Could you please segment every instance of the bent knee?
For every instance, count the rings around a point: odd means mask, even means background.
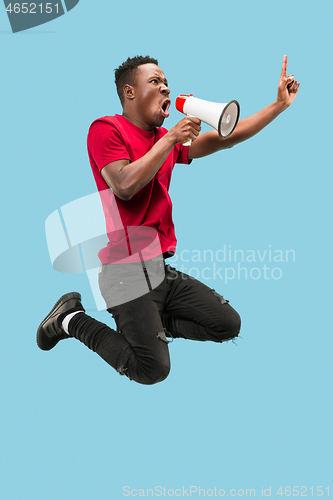
[[[240,331],[241,325],[241,319],[239,315],[232,307],[228,305],[231,310],[227,317],[221,318],[221,322],[219,326],[217,334],[219,337],[219,341],[221,342],[232,339],[238,336]]]
[[[150,363],[148,367],[146,367],[144,371],[140,373],[138,382],[145,385],[152,385],[164,381],[168,376],[170,372],[170,361],[168,360],[157,362],[155,359],[154,362]]]
[[[150,384],[155,384],[164,381],[168,376],[170,372],[170,363],[164,365],[159,367],[159,369],[155,372],[154,377],[151,378],[151,380]]]
[[[228,300],[227,300],[213,289],[212,288],[212,293],[218,300],[221,306],[220,313],[220,319],[217,323],[216,328],[216,333],[220,339],[219,341],[229,340],[238,336],[241,326],[241,319],[237,311],[231,307]]]
[[[230,334],[230,338],[234,338],[238,336],[240,331],[241,325],[241,319],[239,315],[235,310],[234,313],[230,319],[229,323],[227,327],[228,333]]]

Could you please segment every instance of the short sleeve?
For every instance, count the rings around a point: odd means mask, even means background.
[[[130,160],[130,156],[127,150],[120,132],[111,124],[106,123],[102,121],[96,121],[91,126],[88,134],[87,145],[89,154],[92,158],[97,166],[99,171],[108,164],[117,160],[126,159]]]
[[[192,159],[188,159],[188,154],[189,146],[185,146],[182,144],[177,144],[178,152],[178,156],[176,162],[177,163],[186,164],[190,164],[192,161]]]

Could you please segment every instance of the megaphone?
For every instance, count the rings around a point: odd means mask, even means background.
[[[239,118],[240,110],[240,105],[235,99],[227,103],[216,103],[196,98],[191,94],[189,95],[181,95],[177,97],[175,103],[177,110],[189,116],[196,117],[216,129],[221,138],[226,138],[230,136],[236,127]]]

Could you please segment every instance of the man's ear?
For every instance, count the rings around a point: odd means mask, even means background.
[[[126,84],[123,88],[124,96],[125,98],[130,99],[134,99],[135,96],[134,87],[128,84]]]

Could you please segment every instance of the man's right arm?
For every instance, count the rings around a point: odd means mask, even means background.
[[[174,146],[179,143],[184,143],[190,140],[194,141],[201,130],[199,118],[186,117],[178,123],[166,134],[142,157],[132,163],[127,159],[114,161],[106,165],[101,171],[102,176],[107,184],[120,199],[127,200],[131,199],[134,195],[150,182],[164,162]]]

